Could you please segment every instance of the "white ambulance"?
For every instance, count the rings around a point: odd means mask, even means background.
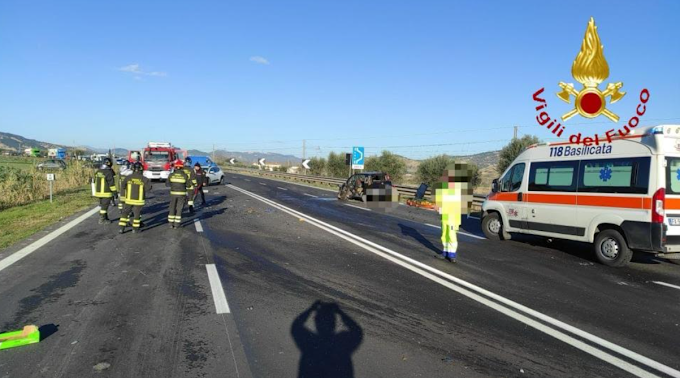
[[[496,240],[509,239],[512,232],[593,243],[597,259],[605,265],[623,266],[630,262],[633,250],[647,252],[669,259],[680,259],[680,125],[662,125],[653,127],[634,129],[629,135],[589,145],[566,143],[542,144],[531,146],[519,155],[498,180],[494,180],[492,192],[482,205],[482,229],[487,238]]]

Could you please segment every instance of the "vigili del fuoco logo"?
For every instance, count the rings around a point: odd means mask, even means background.
[[[591,17],[587,27],[581,48],[572,65],[571,73],[574,79],[583,86],[579,91],[572,83],[559,82],[559,86],[562,90],[557,93],[557,97],[570,104],[574,101],[574,108],[560,117],[561,121],[552,118],[547,112],[547,103],[545,99],[540,97],[546,88],[541,88],[533,94],[533,100],[538,103],[535,110],[540,113],[536,116],[538,124],[546,128],[560,138],[567,128],[560,122],[565,122],[577,115],[590,119],[603,116],[615,123],[621,118],[606,106],[609,97],[609,105],[615,104],[627,94],[621,90],[624,84],[620,81],[606,84],[604,91],[599,89],[600,84],[609,77],[609,66],[604,56],[603,49],[593,17]],[[596,135],[583,137],[581,132],[571,134],[568,140],[572,143],[582,143],[587,146],[594,144],[599,146],[600,142],[611,142],[613,137],[626,137],[639,123],[639,117],[643,116],[650,96],[649,91],[645,88],[639,93],[639,102],[634,115],[621,127],[616,127],[606,131],[604,136]]]

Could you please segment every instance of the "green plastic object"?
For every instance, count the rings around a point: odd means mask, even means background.
[[[22,330],[9,332],[0,334],[0,350],[6,349],[37,343],[40,341],[40,332],[37,326],[33,325],[28,325]]]

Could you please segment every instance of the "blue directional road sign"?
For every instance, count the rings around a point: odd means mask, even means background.
[[[352,152],[352,169],[364,169],[364,147],[353,147]]]

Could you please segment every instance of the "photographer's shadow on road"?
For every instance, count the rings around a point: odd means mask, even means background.
[[[294,321],[291,328],[291,333],[296,344],[301,353],[299,365],[298,378],[354,378],[352,355],[359,347],[363,338],[362,328],[350,317],[342,311],[337,303],[325,303],[317,300],[312,306],[299,315]],[[314,312],[315,333],[304,325]],[[341,331],[337,326],[338,317],[347,329]]]

